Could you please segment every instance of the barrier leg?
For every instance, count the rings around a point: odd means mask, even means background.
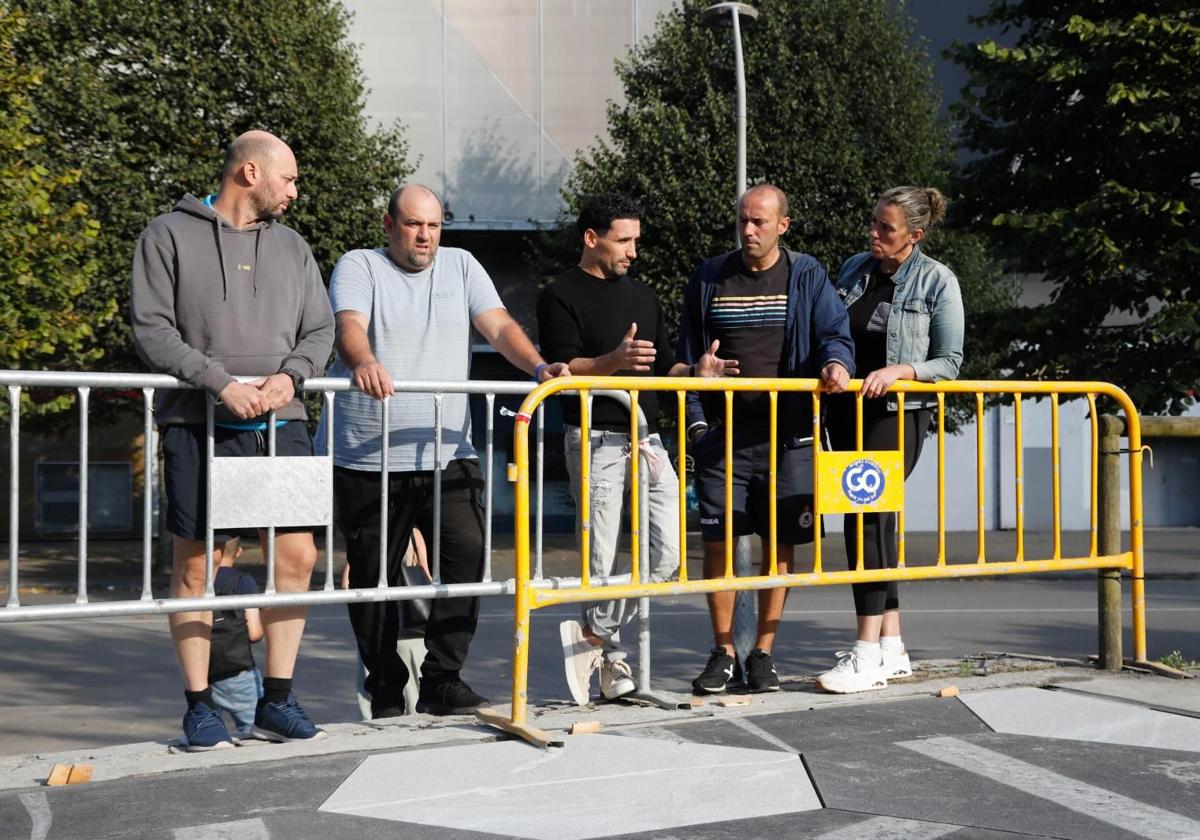
[[[1121,553],[1120,457],[1120,435],[1124,425],[1119,418],[1107,415],[1100,418],[1101,437],[1099,449],[1100,471],[1098,489],[1099,522],[1098,551],[1103,557]],[[1120,671],[1122,667],[1122,650],[1121,575],[1118,569],[1100,569],[1098,574],[1099,665],[1103,670]]]

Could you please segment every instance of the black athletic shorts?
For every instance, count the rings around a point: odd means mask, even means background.
[[[750,436],[735,432],[733,443],[733,533],[735,537],[755,533],[769,538],[770,442],[762,440],[761,434]],[[813,542],[814,526],[812,483],[812,448],[807,444],[794,449],[780,448],[777,465],[777,542],[789,545],[807,544]],[[725,432],[723,426],[714,426],[689,450],[694,459],[702,538],[705,542],[725,541]]]
[[[164,480],[167,498],[167,528],[169,532],[186,539],[204,540],[206,524],[206,437],[204,424],[177,424],[167,426],[162,430],[161,441],[164,464]],[[218,457],[250,457],[267,455],[267,431],[245,431],[215,426],[214,431],[214,455]],[[313,456],[313,445],[305,421],[288,421],[276,429],[276,454],[282,456]],[[276,533],[313,531],[310,526],[276,528]],[[214,541],[219,544],[238,535],[231,532],[215,532]]]

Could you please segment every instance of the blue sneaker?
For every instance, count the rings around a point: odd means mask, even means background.
[[[298,702],[294,693],[290,693],[284,703],[268,703],[264,698],[258,701],[252,733],[257,738],[281,743],[322,738],[326,736],[326,732],[314,725]]]
[[[182,725],[186,747],[190,751],[207,751],[235,747],[220,714],[205,703],[198,702],[190,706],[183,719]]]

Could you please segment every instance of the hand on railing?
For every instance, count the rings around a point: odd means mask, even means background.
[[[571,374],[567,363],[557,362],[558,363],[547,364],[539,370],[539,382],[544,382],[550,379],[562,376],[570,376]]]
[[[283,373],[278,373],[250,383],[259,389],[268,411],[278,410],[291,402],[295,395],[295,388],[291,377]]]
[[[220,392],[218,403],[224,406],[237,417],[241,419],[249,419],[262,415],[271,409],[270,401],[255,383],[232,382]]]
[[[355,387],[372,397],[381,400],[393,394],[395,389],[392,377],[385,367],[379,361],[372,361],[360,365],[354,369],[352,377]]]
[[[831,361],[822,368],[820,377],[822,389],[829,393],[840,393],[844,391],[850,379],[848,370],[839,362]]]

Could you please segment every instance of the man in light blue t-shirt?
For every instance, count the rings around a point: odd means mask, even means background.
[[[348,252],[336,263],[329,292],[337,326],[336,357],[328,375],[351,378],[359,390],[337,394],[334,416],[334,485],[338,524],[346,539],[351,587],[375,586],[379,577],[381,471],[381,399],[394,393],[393,380],[465,381],[469,374],[472,327],[513,365],[540,380],[570,374],[566,364],[547,364],[503,305],[487,273],[467,250],[439,247],[443,207],[437,196],[425,186],[406,185],[394,192],[383,220],[388,247]],[[435,406],[431,394],[402,394],[391,400],[387,441],[389,479],[388,580],[401,580],[403,556],[415,525],[432,545],[433,526]],[[479,582],[483,567],[483,479],[472,443],[467,395],[445,394],[442,398],[441,583]],[[433,599],[425,633],[427,655],[423,664],[417,711],[435,714],[463,714],[487,704],[459,676],[478,620],[478,598]],[[393,716],[404,712],[403,689],[410,676],[395,648],[404,610],[397,602],[349,604],[350,617],[368,674],[365,685],[372,701],[372,717]]]

